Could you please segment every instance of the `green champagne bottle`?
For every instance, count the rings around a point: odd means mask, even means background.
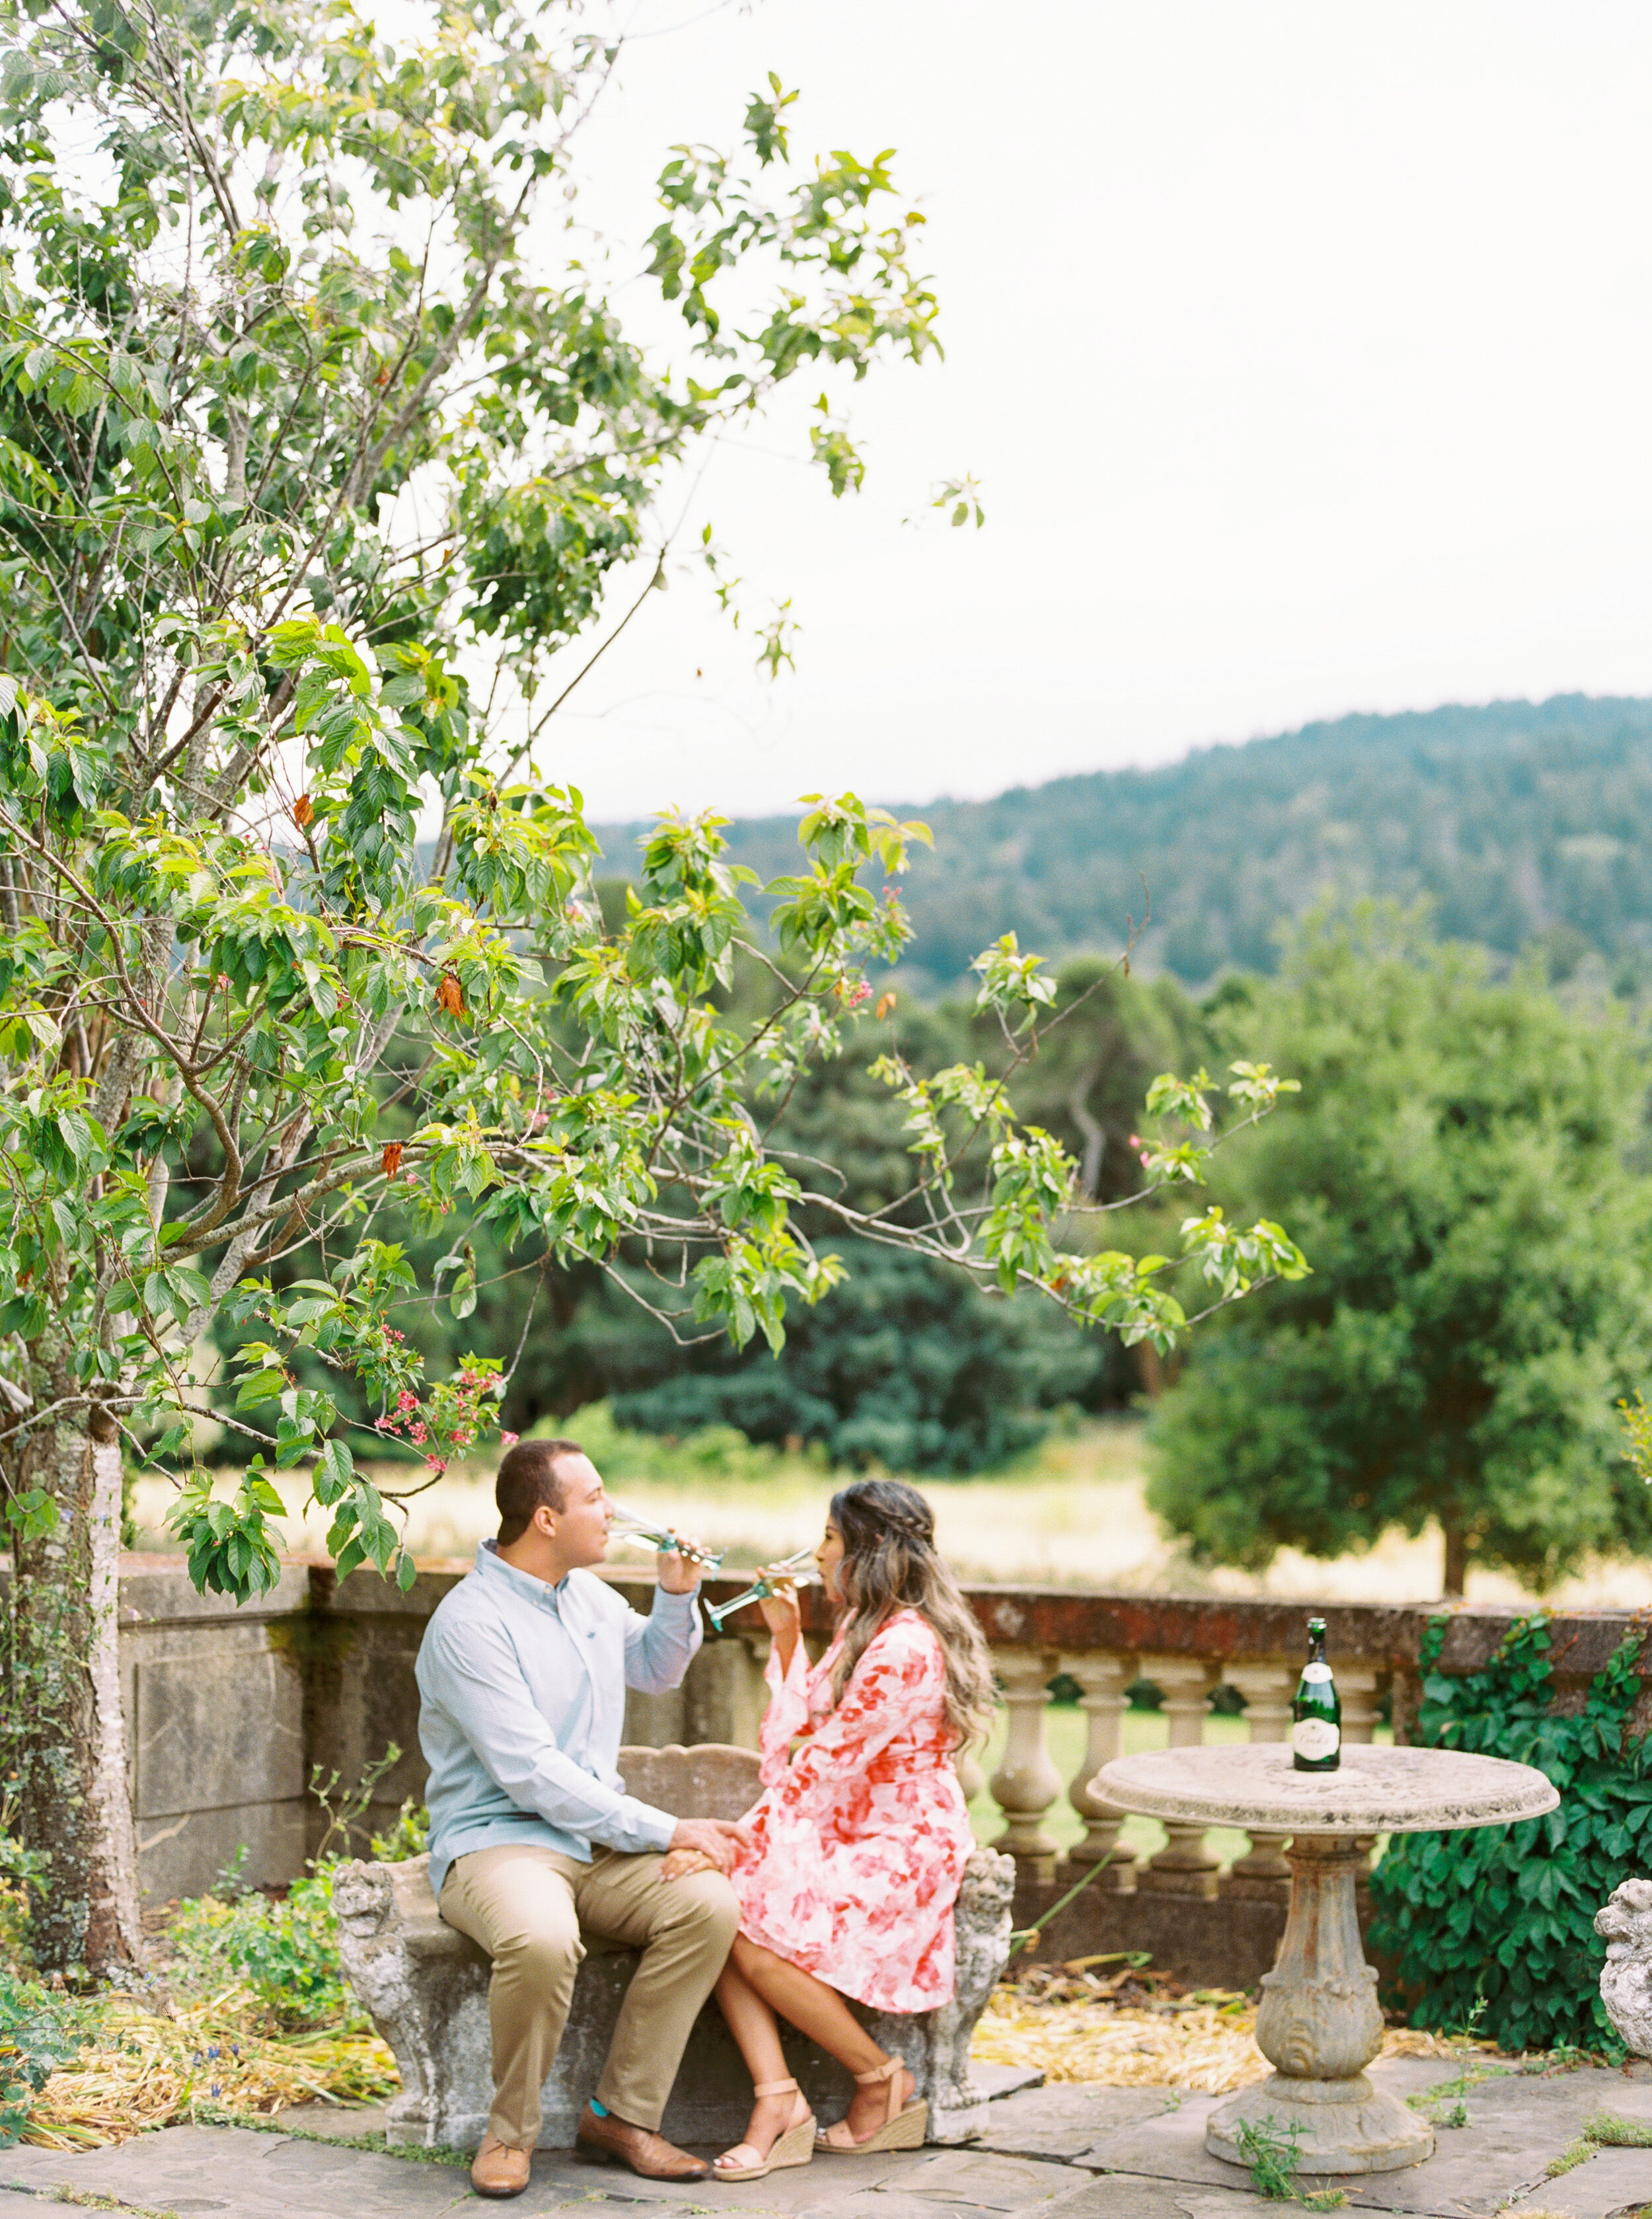
[[[1315,1616],[1308,1623],[1309,1656],[1300,1680],[1293,1707],[1293,1762],[1295,1770],[1320,1773],[1337,1771],[1340,1760],[1340,1704],[1326,1654],[1326,1621]]]

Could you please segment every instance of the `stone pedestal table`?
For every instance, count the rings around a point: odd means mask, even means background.
[[[1433,2130],[1423,2118],[1371,2082],[1363,2068],[1380,2052],[1382,2033],[1375,1969],[1363,1961],[1354,1886],[1363,1862],[1357,1837],[1401,1831],[1433,1831],[1505,1824],[1537,1817],[1557,1806],[1558,1793],[1541,1771],[1508,1761],[1445,1750],[1344,1744],[1340,1769],[1326,1775],[1295,1771],[1289,1744],[1184,1747],[1113,1760],[1099,1773],[1095,1787],[1115,1804],[1174,1825],[1227,1826],[1290,1837],[1291,1901],[1276,1967],[1264,1977],[1255,2038],[1276,2071],[1214,2110],[1207,2126],[1206,2148],[1214,2156],[1241,2165],[1240,2127],[1295,2133],[1299,2162],[1305,2173],[1377,2172],[1418,2162],[1433,2153]]]

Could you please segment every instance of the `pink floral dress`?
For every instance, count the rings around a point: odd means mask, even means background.
[[[904,2013],[924,2011],[952,1999],[954,1983],[953,1905],[974,1841],[952,1759],[953,1744],[944,1712],[945,1665],[938,1637],[918,1613],[897,1612],[866,1646],[835,1710],[829,1685],[843,1634],[811,1669],[800,1640],[784,1678],[773,1650],[767,1674],[772,1693],[761,1730],[763,1796],[748,1816],[754,1836],[733,1872],[745,1936],[867,2006]]]

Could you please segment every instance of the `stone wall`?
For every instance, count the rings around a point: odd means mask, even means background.
[[[357,1843],[393,1819],[406,1797],[421,1795],[426,1770],[419,1756],[414,1661],[430,1613],[468,1568],[462,1563],[425,1565],[407,1594],[366,1570],[339,1582],[330,1566],[289,1563],[271,1594],[240,1609],[196,1593],[177,1557],[127,1555],[121,1576],[121,1653],[142,1887],[152,1903],[204,1892],[238,1849],[246,1848],[244,1877],[253,1885],[281,1885],[299,1874],[326,1822],[308,1785],[314,1768],[351,1789],[394,1744],[401,1759],[379,1783]],[[665,1696],[631,1696],[624,1738],[651,1746],[714,1740],[755,1747],[763,1701],[761,1641],[749,1635],[707,1643],[680,1688]],[[647,1607],[648,1573],[615,1573]]]
[[[309,1764],[304,1653],[295,1634],[308,1622],[311,1575],[305,1565],[284,1565],[277,1588],[257,1606],[239,1612],[195,1591],[177,1558],[129,1557],[123,1561],[120,1588],[121,1662],[141,1884],[152,1902],[202,1892],[240,1845],[247,1848],[246,1876],[254,1882],[286,1881],[302,1869],[310,1820],[306,1787]]]
[[[319,1838],[322,1813],[307,1786],[314,1766],[351,1787],[393,1742],[403,1753],[377,1789],[369,1824],[382,1827],[423,1785],[413,1663],[430,1613],[468,1568],[463,1563],[427,1563],[407,1595],[364,1570],[339,1582],[330,1567],[290,1562],[271,1594],[240,1610],[194,1592],[177,1557],[126,1557],[121,1585],[121,1654],[143,1888],[154,1903],[202,1891],[243,1844],[249,1881],[276,1885],[295,1877]],[[1199,1660],[1214,1686],[1227,1669],[1298,1655],[1307,1604],[1142,1596],[980,1586],[968,1593],[999,1660],[1076,1660],[1090,1656]],[[643,1745],[717,1741],[754,1747],[764,1697],[761,1666],[767,1641],[755,1608],[700,1651],[682,1688],[663,1697],[631,1697],[624,1738]],[[1330,1606],[1332,1652],[1343,1666],[1375,1669],[1392,1691],[1396,1734],[1405,1739],[1416,1699],[1414,1662],[1429,1609]],[[1073,1947],[1152,1947],[1127,1936],[1151,1911],[1165,1928],[1165,1951],[1180,1934],[1204,1957],[1233,1927],[1239,1904],[1103,1897],[1093,1889],[1084,1900],[1097,1938],[1074,1931]],[[1562,1700],[1572,1700],[1639,1619],[1624,1612],[1557,1616],[1552,1630]],[[1486,1661],[1508,1624],[1507,1610],[1456,1609],[1442,1669],[1464,1672]],[[1027,1868],[1017,1918],[1065,1886],[1066,1860],[1057,1873]],[[1258,1906],[1256,1936],[1241,1954],[1269,1961],[1276,1911],[1270,1902]],[[608,1575],[646,1607],[649,1572],[618,1570]],[[810,1633],[826,1630],[821,1596],[810,1589],[803,1597]],[[1652,1659],[1647,1662],[1642,1721],[1652,1724]],[[710,1583],[712,1596],[736,1593],[744,1577]]]

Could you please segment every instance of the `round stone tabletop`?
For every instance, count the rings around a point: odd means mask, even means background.
[[[1289,1743],[1187,1746],[1115,1759],[1102,1768],[1094,1784],[1117,1806],[1177,1824],[1224,1825],[1279,1834],[1349,1836],[1463,1828],[1508,1823],[1538,1816],[1557,1806],[1560,1795],[1543,1773],[1517,1762],[1450,1750],[1345,1744],[1338,1772],[1296,1772]]]

